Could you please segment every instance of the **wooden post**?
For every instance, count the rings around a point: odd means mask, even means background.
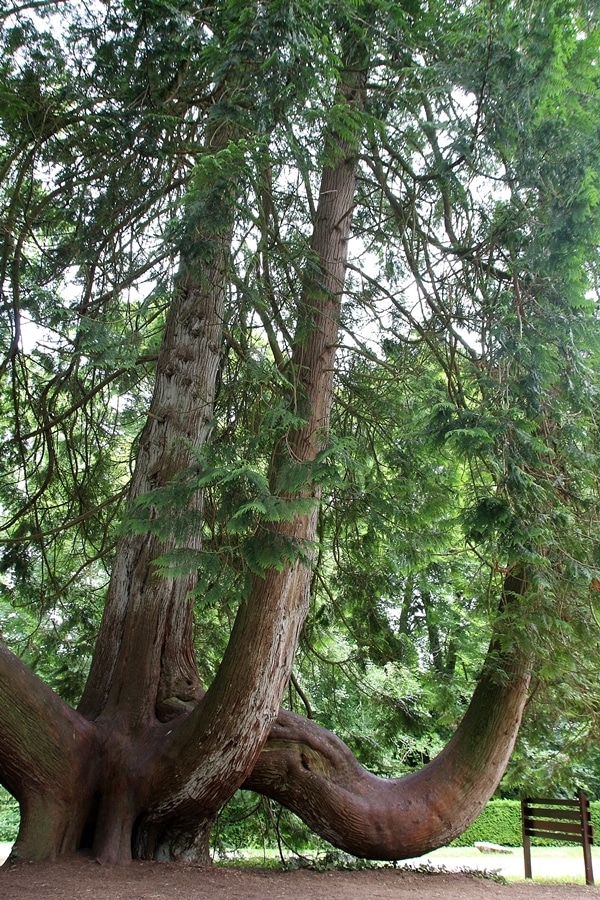
[[[582,834],[582,841],[584,858],[585,876],[587,885],[593,885],[594,883],[591,852],[592,830],[590,819],[590,811],[588,799],[580,789],[578,793],[581,814]]]
[[[531,847],[530,838],[526,824],[528,815],[528,806],[526,798],[521,800],[523,846],[524,856],[525,879],[532,879],[531,854]]]

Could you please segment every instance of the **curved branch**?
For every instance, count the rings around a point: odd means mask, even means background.
[[[91,801],[97,763],[99,759],[97,729],[67,705],[0,641],[0,759],[2,770],[2,782],[20,802],[21,823],[18,837],[12,852],[13,857],[53,859],[60,853],[76,849]]]
[[[517,651],[501,652],[492,644],[485,668],[464,718],[452,739],[435,759],[419,771],[398,779],[382,779],[371,774],[360,765],[346,745],[332,733],[297,714],[282,710],[252,773],[243,786],[276,800],[299,815],[314,831],[337,847],[360,857],[376,859],[399,859],[417,856],[444,845],[463,832],[477,817],[493,793],[504,772],[514,746],[528,692],[530,667]]]

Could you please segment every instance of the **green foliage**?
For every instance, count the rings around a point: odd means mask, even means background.
[[[299,516],[308,515],[315,506],[315,498],[271,493],[268,479],[262,472],[246,464],[211,465],[209,458],[198,458],[199,471],[184,474],[173,483],[145,494],[137,499],[126,520],[125,529],[137,533],[154,533],[164,540],[174,537],[180,544],[202,529],[203,519],[190,510],[188,501],[194,494],[209,490],[218,509],[219,523],[225,536],[234,541],[229,553],[233,553],[235,548],[251,572],[263,573],[270,568],[280,569],[300,556],[305,556],[311,550],[307,544],[289,539],[268,527],[283,522],[291,523]],[[160,574],[173,577],[206,565],[212,568],[207,551],[195,554],[185,549],[176,549],[160,556],[153,562]],[[295,491],[310,483],[310,475],[304,470],[303,475],[295,474]],[[284,476],[285,485],[290,485],[290,477]],[[299,471],[305,467],[295,466]]]
[[[16,800],[0,786],[0,841],[5,842],[14,842],[17,836],[20,820],[19,806]]]
[[[175,547],[156,561],[157,572],[174,578],[196,571],[197,649],[203,678],[209,681],[221,658],[237,605],[247,592],[249,575],[311,558],[312,602],[286,703],[338,731],[366,765],[383,774],[400,775],[431,759],[452,733],[472,692],[493,626],[535,659],[534,695],[506,786],[566,784],[569,768],[597,791],[598,550],[600,145],[598,10],[586,2],[417,2],[218,2],[201,7],[135,1],[77,10],[66,4],[60,30],[49,11],[8,13],[0,41],[0,427],[2,437],[0,603],[2,637],[72,703],[76,701],[88,667],[116,541],[125,529],[174,541]],[[202,269],[203,254],[216,238],[226,244],[228,289],[211,444],[198,450],[197,466],[140,499],[126,515],[122,509],[149,400],[165,314],[189,265]],[[333,133],[352,144],[363,135],[331,426],[316,460],[301,464],[289,456],[290,439],[305,422],[290,348],[311,325],[298,306],[308,272],[319,277],[310,243],[323,164],[334,160],[322,136]],[[351,111],[336,95],[349,45],[371,61],[366,112]],[[502,575],[514,567],[525,570],[531,590],[498,619]],[[286,537],[286,525],[313,511],[319,494],[319,541],[309,548]]]
[[[238,791],[220,814],[211,837],[212,852],[218,857],[230,858],[242,850],[257,850],[261,851],[278,849],[282,855],[292,853],[297,854],[321,849],[322,842],[310,831],[298,817],[278,804],[273,803],[265,798],[258,798],[246,791]]]

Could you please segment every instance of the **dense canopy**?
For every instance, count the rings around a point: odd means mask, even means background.
[[[48,857],[92,843],[99,858],[204,859],[215,816],[242,784],[280,801],[326,838],[361,855],[395,859],[445,842],[469,824],[503,777],[525,708],[524,730],[504,788],[599,789],[593,733],[598,719],[599,463],[600,30],[596,2],[326,0],[38,2],[0,12],[0,516],[0,781],[21,803],[22,826],[14,855]],[[348,784],[356,786],[358,809],[347,805]]]

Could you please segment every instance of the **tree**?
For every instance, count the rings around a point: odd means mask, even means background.
[[[516,740],[532,669],[558,623],[568,647],[593,623],[596,537],[594,302],[598,223],[597,12],[583,3],[543,3],[528,11],[475,2],[458,11],[446,3],[328,2],[129,4],[83,11],[68,4],[16,8],[4,18],[2,78],[2,413],[6,466],[0,501],[5,516],[4,595],[19,608],[29,604],[64,637],[69,629],[94,650],[75,710],[4,644],[0,645],[0,780],[20,802],[21,826],[13,857],[50,858],[86,845],[108,863],[143,858],[208,861],[208,835],[218,812],[240,785],[281,801],[334,844],[359,855],[390,859],[422,853],[451,839],[475,818],[501,778]],[[391,781],[370,776],[341,741],[314,722],[280,708],[312,597],[331,590],[345,550],[358,562],[360,546],[383,546],[384,521],[398,534],[393,552],[407,614],[417,598],[424,608],[433,663],[444,674],[435,615],[435,540],[449,552],[465,539],[470,550],[456,570],[456,585],[479,560],[491,642],[468,711],[447,746],[419,772]],[[211,604],[224,597],[234,624],[206,689],[193,631],[215,621]],[[406,421],[420,438],[412,461],[399,432],[382,448],[383,412],[363,402],[381,372],[408,388],[390,392],[389,422]],[[343,600],[353,620],[359,608],[389,633],[389,619],[351,590]],[[51,330],[36,349],[26,352],[25,319]],[[375,314],[385,335],[380,355],[360,324]],[[375,500],[359,507],[345,489],[360,480]],[[416,566],[417,531],[432,539],[426,561]],[[93,643],[97,606],[103,617]]]

